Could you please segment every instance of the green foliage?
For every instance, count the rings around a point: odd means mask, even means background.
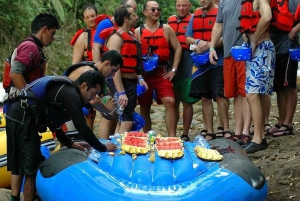
[[[106,14],[113,15],[115,9],[119,5],[120,0],[69,0],[0,0],[0,53],[1,63],[3,64],[6,58],[20,41],[30,35],[30,24],[34,17],[39,13],[44,12],[48,12],[58,16],[59,19],[62,26],[60,30],[58,30],[55,36],[55,41],[48,47],[44,49],[47,60],[47,74],[52,75],[59,75],[71,64],[72,58],[72,48],[69,43],[71,39],[78,29],[85,26],[82,19],[82,7],[86,4],[92,4],[96,6],[99,14],[106,13]],[[175,0],[159,0],[157,1],[162,9],[161,18],[166,23],[169,16],[176,14],[175,5]],[[138,5],[137,14],[139,17],[139,24],[144,23],[143,7],[146,1],[147,0],[136,0]],[[192,13],[199,5],[198,0],[191,0],[193,6],[192,9]],[[0,71],[1,74],[4,71]]]

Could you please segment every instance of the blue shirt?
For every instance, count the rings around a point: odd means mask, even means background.
[[[107,28],[113,27],[113,24],[110,19],[107,18],[103,20],[98,24],[95,35],[94,36],[94,43],[97,43],[103,45],[105,41],[105,39],[100,38],[100,35],[101,31]]]
[[[223,48],[216,48],[216,52],[218,57],[217,63],[218,64],[214,65],[210,63],[206,64],[200,67],[203,68],[213,68],[223,66],[223,61],[224,57],[223,52]],[[193,28],[194,16],[192,16],[189,22],[189,23],[185,36],[189,37],[193,37],[194,39]],[[198,67],[200,66],[194,63],[192,64],[196,67]]]

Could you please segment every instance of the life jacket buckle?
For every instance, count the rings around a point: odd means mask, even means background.
[[[23,100],[25,99],[21,100],[21,107],[24,109],[28,108],[29,106],[27,102],[27,99]]]

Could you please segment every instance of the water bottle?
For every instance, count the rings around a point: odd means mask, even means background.
[[[106,97],[105,95],[102,99],[102,103],[105,104],[106,104],[111,97],[108,95]]]
[[[98,164],[102,157],[101,154],[99,154],[96,150],[92,149],[91,149],[88,156],[90,160],[91,160],[97,164]]]
[[[198,145],[204,148],[209,148],[210,146],[210,145],[205,139],[202,135],[197,135],[194,139],[194,144],[197,145]]]
[[[114,99],[117,100],[117,109],[116,107],[117,110],[116,111],[119,117],[120,119],[120,117],[123,113],[124,108],[119,104],[119,98],[118,97],[119,95],[117,91],[114,95]]]

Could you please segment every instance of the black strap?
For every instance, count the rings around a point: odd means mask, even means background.
[[[86,31],[88,35],[87,42],[87,48],[90,52],[92,49],[90,44],[91,38],[91,30],[86,28],[85,31],[85,33]]]

